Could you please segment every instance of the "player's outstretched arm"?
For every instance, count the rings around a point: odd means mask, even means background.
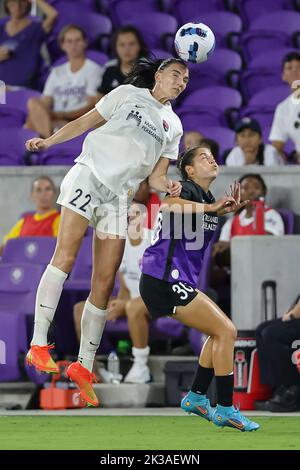
[[[192,201],[177,197],[168,197],[164,199],[160,207],[161,211],[162,210],[179,213],[202,213],[206,212],[223,213],[232,211],[230,208],[236,205],[236,202],[232,196],[225,196],[212,204],[200,203]]]
[[[25,145],[27,150],[32,151],[36,151],[49,148],[54,145],[68,141],[82,134],[88,130],[100,124],[105,124],[105,120],[99,113],[95,108],[87,113],[75,120],[67,124],[56,132],[53,135],[46,139],[38,138],[34,138],[27,141]]]

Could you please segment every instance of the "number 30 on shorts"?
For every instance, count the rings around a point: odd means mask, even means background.
[[[77,207],[84,212],[86,212],[86,211],[85,207],[89,204],[91,200],[91,195],[89,194],[85,194],[83,197],[83,190],[79,188],[75,190],[76,195],[69,203],[75,207]],[[82,205],[82,200],[86,200],[85,201]],[[78,205],[81,204],[80,206]],[[79,200],[80,198],[80,202]]]
[[[181,300],[186,300],[188,297],[188,292],[192,292],[195,290],[190,286],[183,284],[185,283],[180,282],[177,284],[172,285],[172,290],[179,295],[180,294],[181,294],[180,297]]]

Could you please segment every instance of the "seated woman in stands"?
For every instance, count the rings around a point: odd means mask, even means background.
[[[0,25],[0,78],[6,85],[23,86],[34,88],[36,87],[40,63],[40,49],[43,42],[52,29],[58,14],[57,11],[44,0],[36,0],[36,4],[44,15],[44,18],[42,22],[33,21],[30,15],[32,2],[28,0],[4,0],[4,6],[7,17]]]
[[[235,129],[237,146],[230,151],[225,162],[227,166],[261,165],[268,166],[274,166],[281,165],[284,163],[278,151],[272,145],[263,143],[262,136],[262,131],[259,122],[254,119],[252,119],[245,117],[237,123]]]

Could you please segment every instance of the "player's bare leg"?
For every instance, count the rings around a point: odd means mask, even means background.
[[[209,337],[204,347],[204,352],[200,355],[199,364],[191,390],[183,400],[181,406],[185,411],[192,412],[214,422],[218,426],[228,426],[243,431],[251,431],[259,428],[258,424],[249,420],[236,409],[232,406],[233,394],[233,357],[234,345],[237,333],[233,324],[213,301],[200,291],[195,298],[185,307],[177,307],[174,318],[180,321],[186,325],[197,329],[209,335]],[[215,374],[217,387],[218,401],[217,409],[213,411],[207,398],[206,393],[213,376]]]

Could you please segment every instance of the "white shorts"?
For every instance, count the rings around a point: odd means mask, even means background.
[[[76,163],[68,172],[62,182],[60,188],[60,194],[58,198],[57,203],[74,211],[89,220],[94,229],[98,232],[126,237],[128,222],[128,209],[130,201],[126,198],[123,198],[113,193],[103,184],[97,179],[88,166],[81,163]]]

